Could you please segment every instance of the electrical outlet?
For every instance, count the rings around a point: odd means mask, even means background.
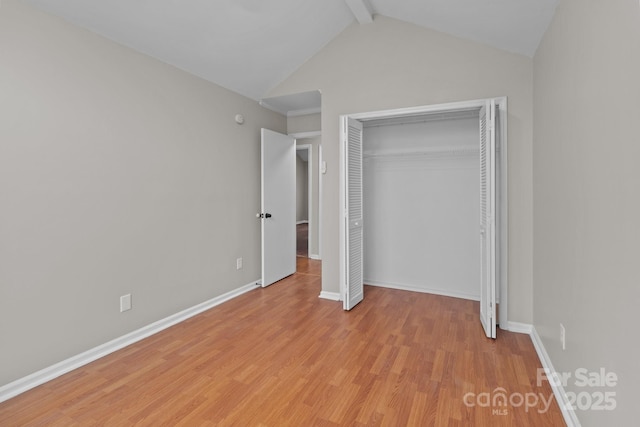
[[[239,270],[243,268],[243,258],[241,257],[236,259],[236,269]]]
[[[564,326],[561,322],[560,325],[560,339],[563,351],[564,350],[566,349],[566,331]]]
[[[120,297],[120,312],[131,310],[132,306],[132,303],[131,294],[127,294]]]

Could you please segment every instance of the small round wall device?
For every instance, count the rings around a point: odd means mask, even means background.
[[[241,125],[242,124],[244,123],[244,116],[240,114],[237,114],[235,117],[235,119],[236,123]]]

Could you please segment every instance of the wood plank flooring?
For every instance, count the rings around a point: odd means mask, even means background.
[[[308,243],[309,227],[307,222],[302,224],[296,224],[296,233],[297,237],[296,242],[297,252],[297,256],[302,257],[308,257]]]
[[[536,393],[548,399],[552,392],[546,380],[540,388],[536,384],[536,370],[540,365],[529,336],[500,331],[497,341],[484,338],[478,317],[478,303],[453,298],[366,286],[365,300],[350,312],[343,312],[339,303],[320,299],[320,262],[298,257],[298,273],[267,288],[253,291],[23,394],[0,405],[0,426],[120,426],[137,425],[160,426],[514,426],[558,426],[565,425],[555,400],[546,412],[542,403],[534,407],[519,405],[519,398],[503,406],[484,406],[483,396],[495,397],[501,386],[506,397]]]

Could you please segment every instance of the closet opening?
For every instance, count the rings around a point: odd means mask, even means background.
[[[341,221],[341,290],[346,310],[352,309],[364,296],[363,284],[444,295],[480,301],[480,317],[488,337],[494,338],[497,321],[507,324],[507,301],[506,130],[507,98],[489,99],[385,111],[342,115],[341,199],[344,217]]]

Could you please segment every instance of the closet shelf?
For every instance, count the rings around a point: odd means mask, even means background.
[[[363,158],[369,158],[373,159],[378,158],[391,158],[395,157],[399,158],[410,157],[433,157],[437,158],[448,157],[459,157],[475,155],[479,155],[479,146],[458,146],[456,147],[435,147],[414,149],[392,150],[364,151],[363,154]]]

